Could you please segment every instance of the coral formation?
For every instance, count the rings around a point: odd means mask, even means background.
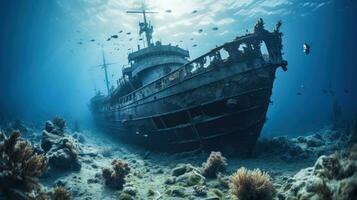
[[[283,186],[283,190],[281,196],[282,199],[324,199],[334,199],[345,200],[354,199],[357,195],[357,146],[355,145],[347,151],[338,152],[328,156],[324,155],[318,158],[314,166],[301,170]]]
[[[206,196],[207,194],[206,187],[202,185],[197,185],[193,187],[194,191],[194,195],[197,196]]]
[[[218,172],[222,172],[225,171],[227,165],[226,158],[222,156],[221,152],[216,152],[212,151],[209,157],[205,163],[203,163],[202,168],[202,173],[205,177],[212,178],[216,177]]]
[[[64,187],[60,186],[54,188],[52,193],[51,196],[51,200],[70,200],[72,199],[71,196],[70,192]]]
[[[38,178],[47,171],[47,161],[45,157],[34,152],[32,145],[28,141],[21,139],[19,131],[14,131],[10,137],[8,138],[1,133],[0,134],[3,139],[0,144],[0,187],[3,193],[10,199],[28,199],[32,197],[39,197],[43,186],[38,182]]]
[[[47,121],[45,125],[45,130],[43,130],[42,135],[41,146],[45,153],[45,154],[49,161],[50,167],[62,170],[80,170],[81,166],[79,159],[79,155],[80,149],[76,142],[71,137],[65,136],[63,131],[65,126],[65,121],[60,118],[55,118],[53,124],[51,121]]]
[[[120,200],[133,200],[133,197],[129,194],[125,192],[120,192],[118,198]]]
[[[66,123],[64,119],[59,117],[55,117],[52,121],[48,120],[45,124],[45,130],[50,133],[57,135],[63,136],[64,134],[65,126],[66,128]]]
[[[57,116],[53,118],[52,122],[56,127],[56,129],[57,127],[59,131],[63,133],[66,126],[66,121],[64,119]]]
[[[119,189],[119,190],[123,189],[123,185],[125,184],[125,177],[129,174],[130,170],[128,164],[121,160],[113,160],[111,164],[113,169],[105,168],[102,169],[102,175],[105,180],[106,185],[114,189]]]
[[[248,170],[242,166],[237,172],[233,174],[230,185],[231,193],[235,196],[242,200],[269,200],[273,199],[274,187],[270,177],[267,173],[263,172],[259,169],[256,169],[252,171]]]

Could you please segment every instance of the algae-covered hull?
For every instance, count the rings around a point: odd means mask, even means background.
[[[281,66],[285,69],[286,63],[281,56],[281,33],[277,31],[271,33],[256,26],[255,32],[241,37],[214,49],[208,53],[180,67],[176,70],[119,98],[113,95],[105,97],[96,97],[92,99],[92,110],[95,122],[106,130],[119,136],[124,140],[155,149],[174,150],[182,150],[202,148],[206,149],[221,149],[231,146],[238,151],[246,153],[251,151],[255,144],[264,123],[266,114],[269,104],[277,67]],[[265,43],[269,55],[265,55],[260,51],[261,43]]]

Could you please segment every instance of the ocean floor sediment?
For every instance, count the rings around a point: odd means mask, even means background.
[[[24,199],[36,199],[36,195],[43,194],[43,199],[55,199],[56,191],[60,188],[68,192],[68,198],[77,199],[193,199],[237,199],[237,195],[232,190],[238,191],[240,199],[258,199],[259,195],[252,194],[264,191],[254,189],[259,184],[266,184],[265,199],[354,199],[357,189],[357,147],[355,143],[356,129],[338,129],[326,128],[308,135],[295,138],[279,137],[259,140],[254,154],[248,158],[238,157],[228,153],[195,151],[178,153],[158,152],[153,152],[131,145],[123,143],[113,136],[96,131],[73,131],[66,127],[64,119],[56,118],[45,123],[43,129],[28,128],[19,122],[13,123],[14,127],[22,132],[21,137],[26,139],[32,145],[34,154],[43,156],[46,161],[47,171],[39,174],[32,174],[34,178],[39,177],[37,193],[31,192],[34,188],[27,189],[19,188],[11,190],[12,186],[6,185],[3,181],[12,176],[3,172],[0,173],[1,194],[0,199],[6,199],[9,194]],[[13,163],[5,148],[12,132],[10,127],[2,127],[3,136],[0,140],[2,159],[1,168],[5,168],[4,156],[9,163]],[[252,174],[261,179],[261,182],[252,180]],[[241,190],[246,184],[250,184],[251,189]],[[233,184],[232,177],[241,173]],[[19,144],[15,142],[12,148],[18,149]],[[259,173],[253,169],[259,169]]]

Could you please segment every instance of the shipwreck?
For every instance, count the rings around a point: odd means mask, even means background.
[[[99,93],[91,99],[90,106],[96,124],[108,132],[118,135],[121,139],[130,142],[149,148],[161,150],[220,149],[230,146],[242,153],[248,153],[252,151],[259,136],[266,119],[266,115],[270,102],[276,70],[280,67],[286,72],[287,61],[282,58],[282,34],[280,30],[281,22],[278,22],[274,30],[270,32],[265,29],[263,19],[258,19],[253,32],[237,37],[233,40],[215,48],[195,59],[189,61],[189,52],[177,46],[165,45],[158,41],[154,42],[152,38],[153,27],[147,20],[147,11],[143,10],[135,13],[143,13],[144,21],[139,23],[140,35],[145,34],[147,46],[127,55],[129,65],[122,69],[122,76],[117,82],[117,86],[110,89],[107,76],[105,58],[103,65],[106,75],[108,94]],[[261,47],[266,47],[264,52]]]

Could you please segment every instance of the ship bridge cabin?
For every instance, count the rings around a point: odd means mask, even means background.
[[[163,45],[158,40],[155,44],[153,44],[148,47],[129,54],[128,57],[130,67],[124,68],[123,71],[123,75],[128,77],[139,86],[143,86],[177,69],[181,66],[188,62],[189,52],[177,46],[167,45]]]

